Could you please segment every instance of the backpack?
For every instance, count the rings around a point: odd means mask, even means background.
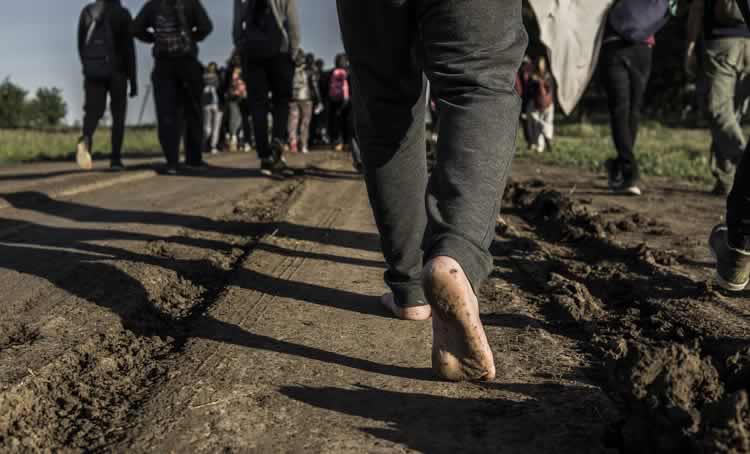
[[[642,42],[659,31],[669,21],[672,5],[670,0],[619,0],[610,10],[608,17],[609,26],[622,38],[633,43]]]
[[[106,8],[103,2],[98,2],[91,7],[87,9],[88,19],[88,27],[86,37],[81,54],[83,72],[86,78],[95,79],[108,79],[115,73],[115,57],[114,34],[109,19]]]
[[[720,24],[726,26],[736,26],[744,23],[744,18],[737,1],[735,0],[714,0],[713,9],[714,19]]]
[[[186,17],[184,3],[180,0],[161,0],[159,9],[156,15],[153,26],[154,32],[154,55],[160,57],[180,57],[192,55],[195,48],[192,38],[190,35]]]
[[[547,80],[541,80],[536,83],[537,85],[535,101],[535,105],[538,110],[545,110],[551,106],[554,102],[554,93],[551,81]]]
[[[347,102],[350,98],[350,89],[348,77],[348,72],[342,68],[336,68],[331,74],[329,84],[329,98],[335,102]]]
[[[278,55],[286,38],[286,31],[281,28],[275,16],[269,0],[246,0],[241,36],[237,45],[249,56],[259,58],[268,58]]]

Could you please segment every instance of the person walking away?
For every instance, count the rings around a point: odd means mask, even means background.
[[[732,188],[727,200],[726,224],[717,225],[712,231],[709,238],[709,247],[717,262],[716,267],[716,280],[721,287],[731,292],[740,292],[746,289],[750,283],[750,154],[746,149],[739,162]],[[746,0],[739,0],[737,3],[745,23],[750,25],[750,8]]]
[[[109,95],[112,119],[110,169],[117,171],[124,170],[122,155],[127,107],[128,83],[130,87],[130,97],[136,97],[138,93],[135,44],[131,33],[132,17],[128,9],[122,6],[120,0],[98,0],[85,6],[80,16],[78,30],[78,49],[84,76],[84,114],[82,135],[77,144],[76,161],[82,169],[89,170],[93,167],[91,153],[94,134],[105,111]]]
[[[309,152],[308,145],[309,145],[310,125],[312,118],[314,106],[318,105],[320,97],[317,90],[317,81],[308,66],[304,51],[299,49],[295,61],[295,72],[293,80],[293,96],[290,105],[289,128],[289,144],[291,152],[295,153],[299,151],[305,154]]]
[[[532,131],[534,123],[532,116],[534,109],[534,99],[530,96],[531,90],[530,84],[532,76],[534,72],[534,66],[530,56],[525,56],[517,77],[516,88],[521,97],[522,101],[521,123],[523,135],[528,149],[534,148],[535,142],[532,141]]]
[[[615,193],[634,196],[639,196],[642,192],[638,185],[640,178],[640,170],[635,154],[635,149],[643,101],[652,66],[652,54],[655,43],[654,34],[665,25],[674,10],[670,10],[670,4],[675,0],[618,0],[608,13],[600,61],[608,103],[613,140],[617,153],[617,157],[606,162],[610,190]]]
[[[410,320],[433,320],[433,367],[439,376],[449,380],[491,380],[496,375],[493,356],[480,319],[477,292],[493,266],[489,246],[514,150],[521,104],[513,84],[528,42],[522,22],[522,0],[430,0],[386,1],[337,0],[345,50],[351,61],[356,129],[364,167],[365,178],[387,265],[385,280],[393,292],[381,300],[396,316]],[[427,172],[425,122],[427,99],[425,73],[441,112],[437,161],[431,176]],[[414,58],[417,49],[423,52],[421,62]]]
[[[698,40],[702,35],[704,46],[704,73],[708,83],[707,110],[712,139],[711,150],[711,169],[716,182],[712,192],[718,195],[725,196],[730,192],[735,170],[743,154],[746,144],[745,138],[742,131],[738,112],[748,94],[739,88],[750,82],[750,32],[745,25],[741,12],[735,0],[694,0],[691,6],[688,22],[688,44],[686,64],[689,73],[695,73]]]
[[[133,28],[135,37],[144,42],[153,44],[154,68],[152,74],[152,81],[157,114],[159,139],[167,161],[167,174],[176,174],[178,170],[180,141],[184,131],[186,156],[185,161],[187,169],[199,169],[205,166],[201,153],[203,130],[201,122],[201,98],[203,90],[203,70],[198,58],[198,43],[204,40],[213,30],[213,25],[200,0],[151,0],[145,4],[135,19]]]
[[[221,82],[218,67],[215,62],[210,62],[204,73],[203,79],[204,87],[202,99],[204,127],[204,144],[206,144],[213,155],[218,154],[218,146],[220,135],[223,115],[221,93]]]
[[[292,87],[294,71],[293,58],[300,46],[299,18],[296,0],[234,0],[234,15],[233,38],[235,45],[241,54],[244,78],[247,84],[251,88],[249,102],[253,120],[254,132],[258,155],[261,161],[261,173],[269,176],[273,174],[282,175],[289,172],[283,157],[283,152],[287,137],[289,106],[292,96]],[[273,106],[273,123],[272,140],[269,144],[268,131],[268,117],[271,102]]]
[[[343,54],[338,54],[335,60],[335,67],[330,76],[328,92],[330,119],[330,130],[331,138],[335,151],[344,151],[345,147],[351,144],[350,120],[351,100],[351,88],[350,83],[347,57]]]
[[[324,60],[318,58],[315,62],[315,70],[318,80],[318,89],[321,96],[321,101],[320,108],[317,108],[313,118],[314,129],[316,137],[316,143],[319,145],[330,145],[329,125],[330,119],[330,101],[328,98],[328,91],[331,71],[326,71]]]
[[[532,145],[532,150],[542,153],[551,146],[554,135],[555,91],[555,83],[551,73],[547,70],[546,59],[543,57],[539,57],[533,74],[529,83],[530,90],[533,100],[533,109],[530,114],[531,116],[530,140]]]
[[[236,67],[232,69],[231,76],[229,83],[228,100],[229,128],[229,151],[234,152],[238,151],[239,141],[239,133],[242,126],[242,111],[240,107],[240,103],[247,99],[248,95],[245,82],[243,80],[241,67]]]

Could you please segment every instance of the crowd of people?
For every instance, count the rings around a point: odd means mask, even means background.
[[[119,0],[98,0],[83,8],[78,27],[78,47],[84,74],[85,97],[83,129],[77,148],[77,163],[84,169],[92,169],[91,150],[93,137],[105,110],[108,95],[112,112],[112,137],[111,170],[125,170],[121,151],[124,137],[128,85],[131,98],[138,94],[135,48],[135,39],[153,45],[154,67],[152,75],[159,139],[166,158],[166,174],[178,174],[180,144],[184,141],[186,169],[195,170],[206,166],[203,153],[218,154],[221,150],[251,152],[254,148],[261,159],[261,172],[267,175],[284,175],[288,173],[284,152],[308,153],[312,145],[331,146],[339,152],[353,149],[353,125],[351,117],[351,86],[347,57],[342,54],[337,56],[334,69],[326,70],[324,61],[300,48],[299,20],[295,0],[249,0],[235,2],[232,36],[235,46],[224,67],[213,61],[205,65],[199,59],[198,44],[213,32],[213,23],[199,0],[153,0],[146,3],[135,19]]]
[[[153,44],[154,64],[152,79],[156,102],[159,138],[167,160],[167,173],[178,173],[180,142],[184,138],[187,168],[204,167],[202,153],[256,148],[265,175],[286,175],[285,151],[307,153],[313,144],[330,144],[341,150],[351,147],[364,174],[387,265],[385,281],[391,290],[381,302],[403,320],[434,320],[433,366],[439,375],[450,380],[491,379],[496,372],[479,314],[476,291],[492,269],[491,236],[514,152],[519,117],[529,149],[542,152],[552,149],[557,85],[546,58],[524,58],[528,39],[523,25],[520,0],[383,1],[337,0],[345,53],[337,57],[334,70],[324,72],[324,62],[301,50],[296,0],[234,0],[233,51],[226,66],[200,64],[197,45],[214,30],[200,0],[150,0],[133,21],[119,0],[98,0],[83,10],[79,30],[79,48],[86,78],[86,117],[77,155],[80,166],[91,168],[90,143],[109,94],[114,119],[112,169],[122,169],[121,150],[128,84],[131,97],[138,93],[133,38]],[[720,285],[730,290],[743,290],[750,280],[750,160],[744,152],[746,144],[734,107],[737,88],[750,72],[750,35],[745,20],[750,14],[746,0],[693,0],[690,9],[686,65],[692,70],[699,55],[710,92],[707,101],[718,193],[729,194],[727,225],[716,226],[708,242],[716,257]],[[612,136],[617,155],[606,163],[609,186],[614,193],[641,195],[636,145],[641,108],[651,69],[655,34],[675,12],[675,0],[616,0],[606,15],[599,65],[608,100]],[[438,136],[435,167],[427,171],[425,124],[430,113]],[[352,90],[352,74],[356,75],[356,90]]]

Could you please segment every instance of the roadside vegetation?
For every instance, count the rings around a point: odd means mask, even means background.
[[[697,183],[710,183],[712,180],[709,160],[710,133],[707,129],[666,127],[656,122],[644,122],[640,130],[636,148],[636,152],[643,175],[672,177]],[[553,151],[539,154],[526,151],[523,139],[519,136],[519,155],[546,163],[579,167],[595,171],[604,171],[604,161],[616,155],[611,137],[609,125],[605,123],[597,124],[583,122],[579,123],[560,124],[556,127]]]
[[[64,130],[34,130],[20,129],[16,130],[0,129],[0,164],[6,164],[26,162],[73,159],[75,147],[81,132],[76,129]],[[125,158],[131,158],[158,155],[160,148],[155,128],[131,128],[126,132],[123,153]],[[93,148],[95,157],[108,156],[110,151],[110,130],[106,128],[100,128],[94,138]]]

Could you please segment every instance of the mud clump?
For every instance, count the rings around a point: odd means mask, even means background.
[[[709,359],[701,356],[697,351],[682,345],[667,342],[651,344],[621,341],[611,354],[612,359],[609,365],[611,385],[623,400],[627,411],[622,431],[625,453],[640,453],[703,452],[703,427],[711,423],[703,417],[702,410],[721,401],[724,391],[718,372]],[[716,427],[723,431],[729,423],[719,417],[724,414],[718,410]],[[723,432],[719,435],[721,440],[728,440]]]
[[[650,248],[643,243],[634,250],[634,256],[638,257],[639,260],[652,266],[656,265],[665,266],[673,266],[677,264],[677,260],[671,251],[655,250]]]
[[[745,454],[750,453],[750,406],[748,402],[748,392],[740,391],[727,396],[717,403],[709,405],[704,413],[706,421],[702,446],[703,452],[710,453],[735,454]]]
[[[604,312],[601,306],[590,293],[588,289],[582,284],[568,279],[558,274],[552,273],[547,284],[547,290],[551,293],[550,302],[548,309],[551,316],[564,321],[582,323],[591,322],[602,316]]]
[[[534,200],[529,207],[529,215],[541,229],[546,237],[554,241],[574,243],[593,238],[606,239],[606,224],[602,218],[586,207],[575,203],[558,191],[550,190],[543,190]]]

